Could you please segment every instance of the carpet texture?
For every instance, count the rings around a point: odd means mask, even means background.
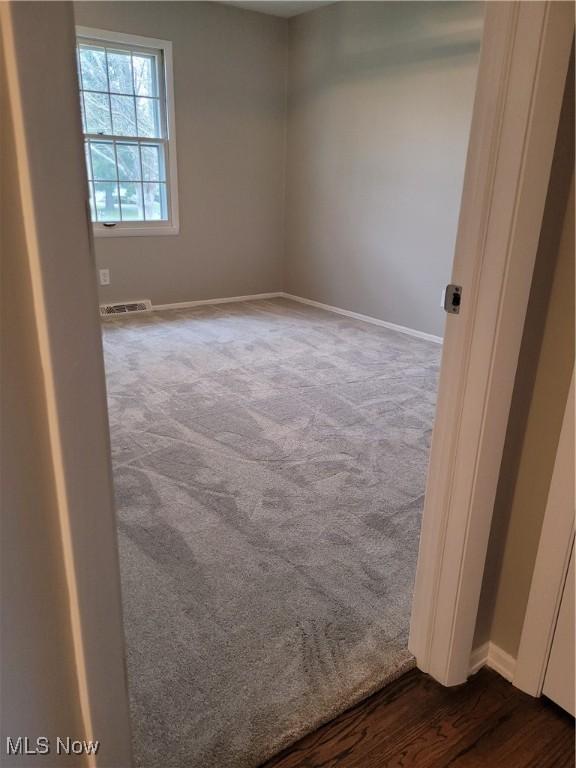
[[[144,768],[251,768],[411,667],[407,635],[440,354],[440,346],[282,299],[165,312],[104,323],[104,336],[136,764]]]

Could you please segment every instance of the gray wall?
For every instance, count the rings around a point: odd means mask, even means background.
[[[440,291],[450,275],[482,26],[481,3],[354,2],[334,5],[287,20],[212,3],[192,2],[82,2],[74,4],[78,24],[168,39],[174,43],[176,117],[181,229],[180,236],[96,239],[97,266],[111,269],[111,286],[99,289],[101,300],[150,297],[157,304],[283,290],[441,336],[444,318],[439,306]]]
[[[282,288],[286,21],[214,3],[194,2],[82,2],[74,4],[77,24],[171,40],[173,44],[178,168],[180,207],[180,236],[103,238],[96,240],[97,266],[111,269],[111,286],[100,289],[101,301],[149,297],[156,304],[274,291]]]
[[[483,5],[465,2],[357,2],[336,4],[290,20],[286,287],[289,292],[441,336],[445,317],[439,307],[442,287],[450,278],[481,36]]]

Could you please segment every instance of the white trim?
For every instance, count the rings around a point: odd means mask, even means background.
[[[482,668],[486,666],[495,671],[510,683],[513,679],[516,666],[516,659],[492,642],[488,641],[474,650],[470,656],[469,675],[475,674]]]
[[[490,642],[485,642],[485,643],[473,650],[471,654],[469,668],[469,675],[474,675],[482,668],[487,665]]]
[[[171,41],[76,25],[76,36],[104,42],[121,43],[131,46],[158,50],[162,52],[164,72],[164,90],[166,134],[162,141],[166,154],[168,203],[170,218],[165,224],[158,222],[119,222],[113,227],[107,227],[97,222],[92,222],[92,229],[95,237],[155,236],[179,235],[179,211],[176,142],[174,80],[173,67],[173,47]]]
[[[281,296],[287,299],[291,300],[351,318],[369,323],[421,339],[440,344],[444,343],[442,337],[434,335],[399,325],[370,316],[337,307],[306,298],[283,292]]]
[[[547,666],[574,539],[574,373],[573,375],[563,420],[540,539],[520,642],[514,685],[534,697],[541,695]],[[566,488],[570,488],[571,499],[567,496]]]
[[[146,36],[142,36],[105,29],[88,27],[80,25],[76,25],[76,35],[93,39],[98,40],[122,43],[127,45],[138,46],[145,48],[155,48],[160,49],[167,45],[171,45],[170,41]]]
[[[510,683],[513,679],[516,665],[516,660],[513,656],[506,652],[494,643],[490,642],[488,651],[487,666],[495,671]]]
[[[461,314],[448,316],[413,603],[409,644],[420,668],[445,685],[461,684],[467,679],[493,509],[525,317],[546,196],[574,28],[572,5],[545,1],[541,3],[486,3],[485,24],[452,278],[451,282],[464,286]]]
[[[200,306],[278,298],[283,298],[311,306],[368,323],[439,344],[443,341],[442,337],[437,336],[391,323],[377,318],[343,309],[281,291],[267,293],[221,298],[153,305],[152,310],[166,310],[190,308]]]
[[[244,302],[267,299],[278,298],[285,296],[282,292],[272,292],[268,293],[219,298],[180,302],[165,304],[152,304],[152,311],[169,310],[173,310],[229,303]],[[120,302],[111,302],[115,304]]]
[[[149,227],[141,226],[131,226],[129,222],[118,222],[119,228],[114,227],[108,228],[97,222],[92,222],[93,228],[93,234],[95,238],[124,237],[128,236],[135,237],[140,237],[144,236],[151,237],[170,235],[178,235],[180,230],[178,225],[168,224],[164,226],[160,225],[159,226],[153,225]]]

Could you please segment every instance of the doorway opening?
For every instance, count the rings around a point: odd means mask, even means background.
[[[114,18],[114,6],[77,6],[86,51],[105,50],[100,94],[109,98],[110,133],[94,135],[87,124],[106,117],[106,99],[86,98],[93,89],[82,87],[89,179],[96,225],[108,229],[95,239],[98,267],[110,270],[111,283],[102,287],[102,303],[151,298],[154,313],[106,319],[103,331],[136,764],[213,765],[255,765],[415,665],[407,640],[434,413],[444,317],[439,294],[450,278],[482,27],[482,8],[476,4],[340,3],[288,22],[288,107],[280,114],[286,166],[280,165],[278,209],[264,209],[281,242],[281,270],[261,284],[262,263],[247,259],[257,231],[270,252],[262,222],[263,191],[240,164],[237,190],[228,165],[210,189],[200,163],[179,165],[180,231],[173,237],[121,235],[141,207],[146,219],[145,187],[159,187],[153,215],[169,217],[162,193],[169,183],[158,161],[154,179],[144,179],[143,153],[163,145],[164,136],[117,135],[117,128],[139,99],[162,100],[156,93],[138,95],[133,70],[126,93],[115,93],[108,51],[125,54],[121,41],[102,41],[102,29],[143,35],[147,4],[134,3],[135,27]],[[180,158],[187,133],[204,138],[195,121],[236,105],[236,96],[216,81],[204,106],[185,91],[177,66],[174,71],[174,102]],[[162,34],[181,61],[189,32],[181,15],[222,13],[219,4],[182,3],[172,19],[167,11]],[[252,145],[250,121],[231,138],[228,115],[209,149],[212,177],[217,158],[231,146],[260,163],[260,148]],[[227,10],[232,40],[249,41],[245,12]],[[220,282],[228,272],[236,289],[196,288],[216,264]],[[197,216],[199,175],[209,202],[207,230]],[[93,83],[94,56],[80,57],[80,83]],[[146,290],[129,287],[150,268],[154,274]],[[134,177],[117,154],[141,158]],[[235,48],[228,75],[245,62]],[[139,51],[161,50],[141,38]],[[176,273],[184,249],[187,275]],[[225,197],[230,187],[238,194],[227,208]],[[187,98],[200,114],[188,115]],[[246,218],[233,218],[238,205]]]

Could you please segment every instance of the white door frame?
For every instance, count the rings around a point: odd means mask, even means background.
[[[574,539],[575,508],[574,487],[574,420],[575,416],[574,397],[574,372],[564,415],[551,482],[520,643],[513,682],[516,687],[534,696],[541,696],[547,666]],[[566,496],[566,488],[571,488],[571,495]]]
[[[528,299],[541,226],[574,29],[573,5],[560,2],[495,2],[486,4],[485,26],[470,137],[452,280],[463,287],[461,313],[447,318],[440,383],[417,570],[409,644],[419,667],[445,685],[464,683],[468,674],[492,515]]]

